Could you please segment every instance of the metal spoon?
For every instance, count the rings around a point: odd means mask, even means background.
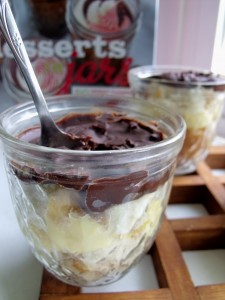
[[[17,26],[10,7],[8,0],[0,0],[0,28],[6,41],[8,44],[21,71],[25,79],[31,94],[38,113],[41,125],[41,131],[40,144],[44,146],[51,147],[55,147],[66,146],[70,148],[70,145],[77,146],[84,144],[79,138],[75,136],[71,136],[66,133],[61,131],[55,123],[52,118],[50,114],[43,94],[35,74],[26,50]]]

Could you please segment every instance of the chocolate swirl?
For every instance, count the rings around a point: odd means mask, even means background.
[[[126,17],[130,20],[131,24],[133,22],[133,18],[132,14],[126,4],[126,3],[120,0],[115,0],[116,11],[118,20],[118,26],[121,27],[124,21],[125,17]],[[97,1],[99,2],[99,7],[105,2],[109,0],[88,0],[84,2],[83,10],[85,18],[87,18],[88,11],[91,4]]]

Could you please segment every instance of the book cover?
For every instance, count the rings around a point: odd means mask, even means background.
[[[130,68],[140,65],[152,64],[154,60],[154,43],[157,24],[157,0],[57,0],[53,1],[45,0],[11,0],[11,6],[35,72],[43,92],[47,96],[72,93],[97,95],[101,93],[116,93],[126,95],[128,91],[127,73]],[[8,95],[17,101],[25,101],[31,98],[26,84],[7,44],[1,38],[1,45],[0,50],[2,87]]]

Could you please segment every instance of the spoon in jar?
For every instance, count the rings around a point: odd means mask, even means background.
[[[9,46],[20,69],[24,77],[29,89],[31,94],[40,120],[41,128],[40,145],[48,147],[63,147],[72,148],[78,147],[84,145],[84,141],[76,136],[70,135],[60,130],[59,128],[53,120],[48,109],[47,104],[35,74],[26,50],[19,31],[11,10],[8,0],[0,0],[0,28],[5,39]]]

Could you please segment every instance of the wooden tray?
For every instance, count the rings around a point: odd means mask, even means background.
[[[128,292],[92,294],[87,294],[81,293],[80,289],[60,282],[44,270],[40,294],[40,300],[119,300],[123,300],[127,299],[132,300],[140,299],[149,300],[225,300],[225,283],[214,285],[194,286],[186,264],[181,251],[192,250],[221,249],[225,249],[225,175],[213,175],[212,169],[221,169],[225,170],[225,146],[218,147],[212,147],[206,161],[199,164],[196,174],[185,176],[178,176],[174,178],[173,186],[170,199],[170,203],[199,203],[203,205],[207,211],[209,215],[195,218],[169,220],[165,217],[161,226],[155,242],[150,252],[153,262],[160,289],[142,291]]]

